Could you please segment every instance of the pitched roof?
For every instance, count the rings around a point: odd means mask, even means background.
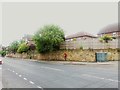
[[[99,34],[97,35],[102,34],[103,34],[115,32],[120,32],[120,29],[118,29],[118,24],[112,24],[110,25],[109,25],[105,27],[97,33]]]
[[[69,39],[75,38],[82,37],[86,36],[95,38],[97,37],[89,33],[85,32],[79,32],[74,34],[73,34],[65,37],[66,40]]]
[[[31,40],[32,40],[32,35],[27,35],[29,34],[25,35],[21,38],[23,39],[26,40],[24,39]]]

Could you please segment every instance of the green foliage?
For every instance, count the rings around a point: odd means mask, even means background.
[[[102,43],[105,41],[101,38],[99,38],[99,41]]]
[[[112,41],[113,38],[112,37],[108,35],[105,35],[99,39],[100,41],[101,42],[108,43],[108,41]]]
[[[3,58],[6,54],[6,51],[5,50],[1,50],[0,53],[0,54]]]
[[[23,43],[25,43],[25,41],[24,40],[20,40],[19,43],[19,45]]]
[[[116,37],[112,37],[112,39],[116,39]]]
[[[20,53],[27,52],[29,50],[29,46],[27,45],[25,44],[27,43],[23,43],[19,45],[17,52]]]
[[[7,52],[10,53],[15,53],[13,54],[17,53],[18,49],[21,44],[25,43],[25,41],[24,40],[20,40],[18,41],[13,41],[7,48]]]
[[[11,53],[16,53],[18,49],[19,45],[19,42],[17,41],[15,41],[11,43],[8,49],[9,49],[9,51],[13,52]]]
[[[73,41],[76,41],[78,39],[74,38],[73,37]]]
[[[42,53],[58,50],[60,47],[60,43],[64,41],[65,40],[64,35],[64,33],[62,29],[58,26],[54,25],[47,25],[45,26],[38,31],[34,36],[33,39],[35,42],[37,51],[40,53]]]
[[[80,46],[80,50],[83,50],[83,46],[81,44]]]

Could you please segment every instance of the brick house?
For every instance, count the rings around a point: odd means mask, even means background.
[[[32,35],[25,35],[22,37],[22,41],[23,40],[27,42],[32,41]]]
[[[35,44],[32,38],[34,36],[30,35],[24,35],[24,37],[22,37],[22,41],[23,39],[26,43],[26,44],[30,46],[31,45],[35,45]]]
[[[86,32],[80,32],[70,35],[66,36],[65,38],[65,42],[62,43],[60,47],[62,49],[78,49],[83,47],[85,49],[92,48],[93,41],[96,40],[97,40],[97,36],[91,34]]]
[[[104,35],[109,35],[113,37],[117,37],[116,38],[120,37],[120,29],[118,28],[118,24],[113,24],[109,25],[105,27],[101,30],[99,31],[97,35],[99,36],[97,37],[102,37]]]
[[[79,32],[74,34],[73,34],[65,37],[65,41],[71,41],[76,40],[77,41],[82,40],[93,39],[97,38],[97,37],[89,33],[85,32]]]

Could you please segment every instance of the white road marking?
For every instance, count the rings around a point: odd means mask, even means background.
[[[34,84],[34,82],[30,81],[29,82],[29,83]]]
[[[58,71],[62,71],[64,70],[54,68],[48,67],[40,67],[42,68],[54,70]]]
[[[82,76],[85,76],[95,78],[99,79],[106,80],[114,82],[120,82],[120,81],[111,79],[104,78],[91,75],[87,74],[83,74]]]
[[[22,77],[22,75],[19,75],[19,77]]]
[[[106,78],[97,77],[100,79],[104,79]]]
[[[59,69],[58,69],[47,67],[41,67],[44,68],[51,69],[59,71],[59,70],[62,71]],[[34,84],[36,84],[34,82],[30,81],[29,82],[29,83]],[[9,71],[16,72],[14,71],[13,71],[8,68]],[[41,88],[42,90],[42,87],[38,86],[37,87],[37,88]],[[25,80],[27,80],[27,78],[22,78]],[[22,77],[22,75],[19,75],[19,77]],[[17,75],[18,75],[18,73],[14,73]],[[1,69],[1,68],[0,67],[0,69]]]
[[[111,79],[107,79],[110,81],[116,82],[120,82],[120,81]]]
[[[37,88],[41,88],[43,87],[37,86]]]
[[[22,78],[25,80],[27,80],[27,78]]]
[[[107,80],[112,81],[113,81],[115,80],[109,79]]]

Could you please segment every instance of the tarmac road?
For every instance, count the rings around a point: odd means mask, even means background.
[[[112,64],[103,65],[101,64],[83,64],[79,65],[65,64],[57,63],[45,62],[39,61],[41,62],[36,61],[32,61],[20,59],[12,58],[5,58],[3,59],[4,63],[2,66],[2,83],[5,89],[6,88],[46,88],[118,88],[118,81],[119,83],[118,76],[118,65],[117,61]],[[1,76],[0,78],[1,80]]]

